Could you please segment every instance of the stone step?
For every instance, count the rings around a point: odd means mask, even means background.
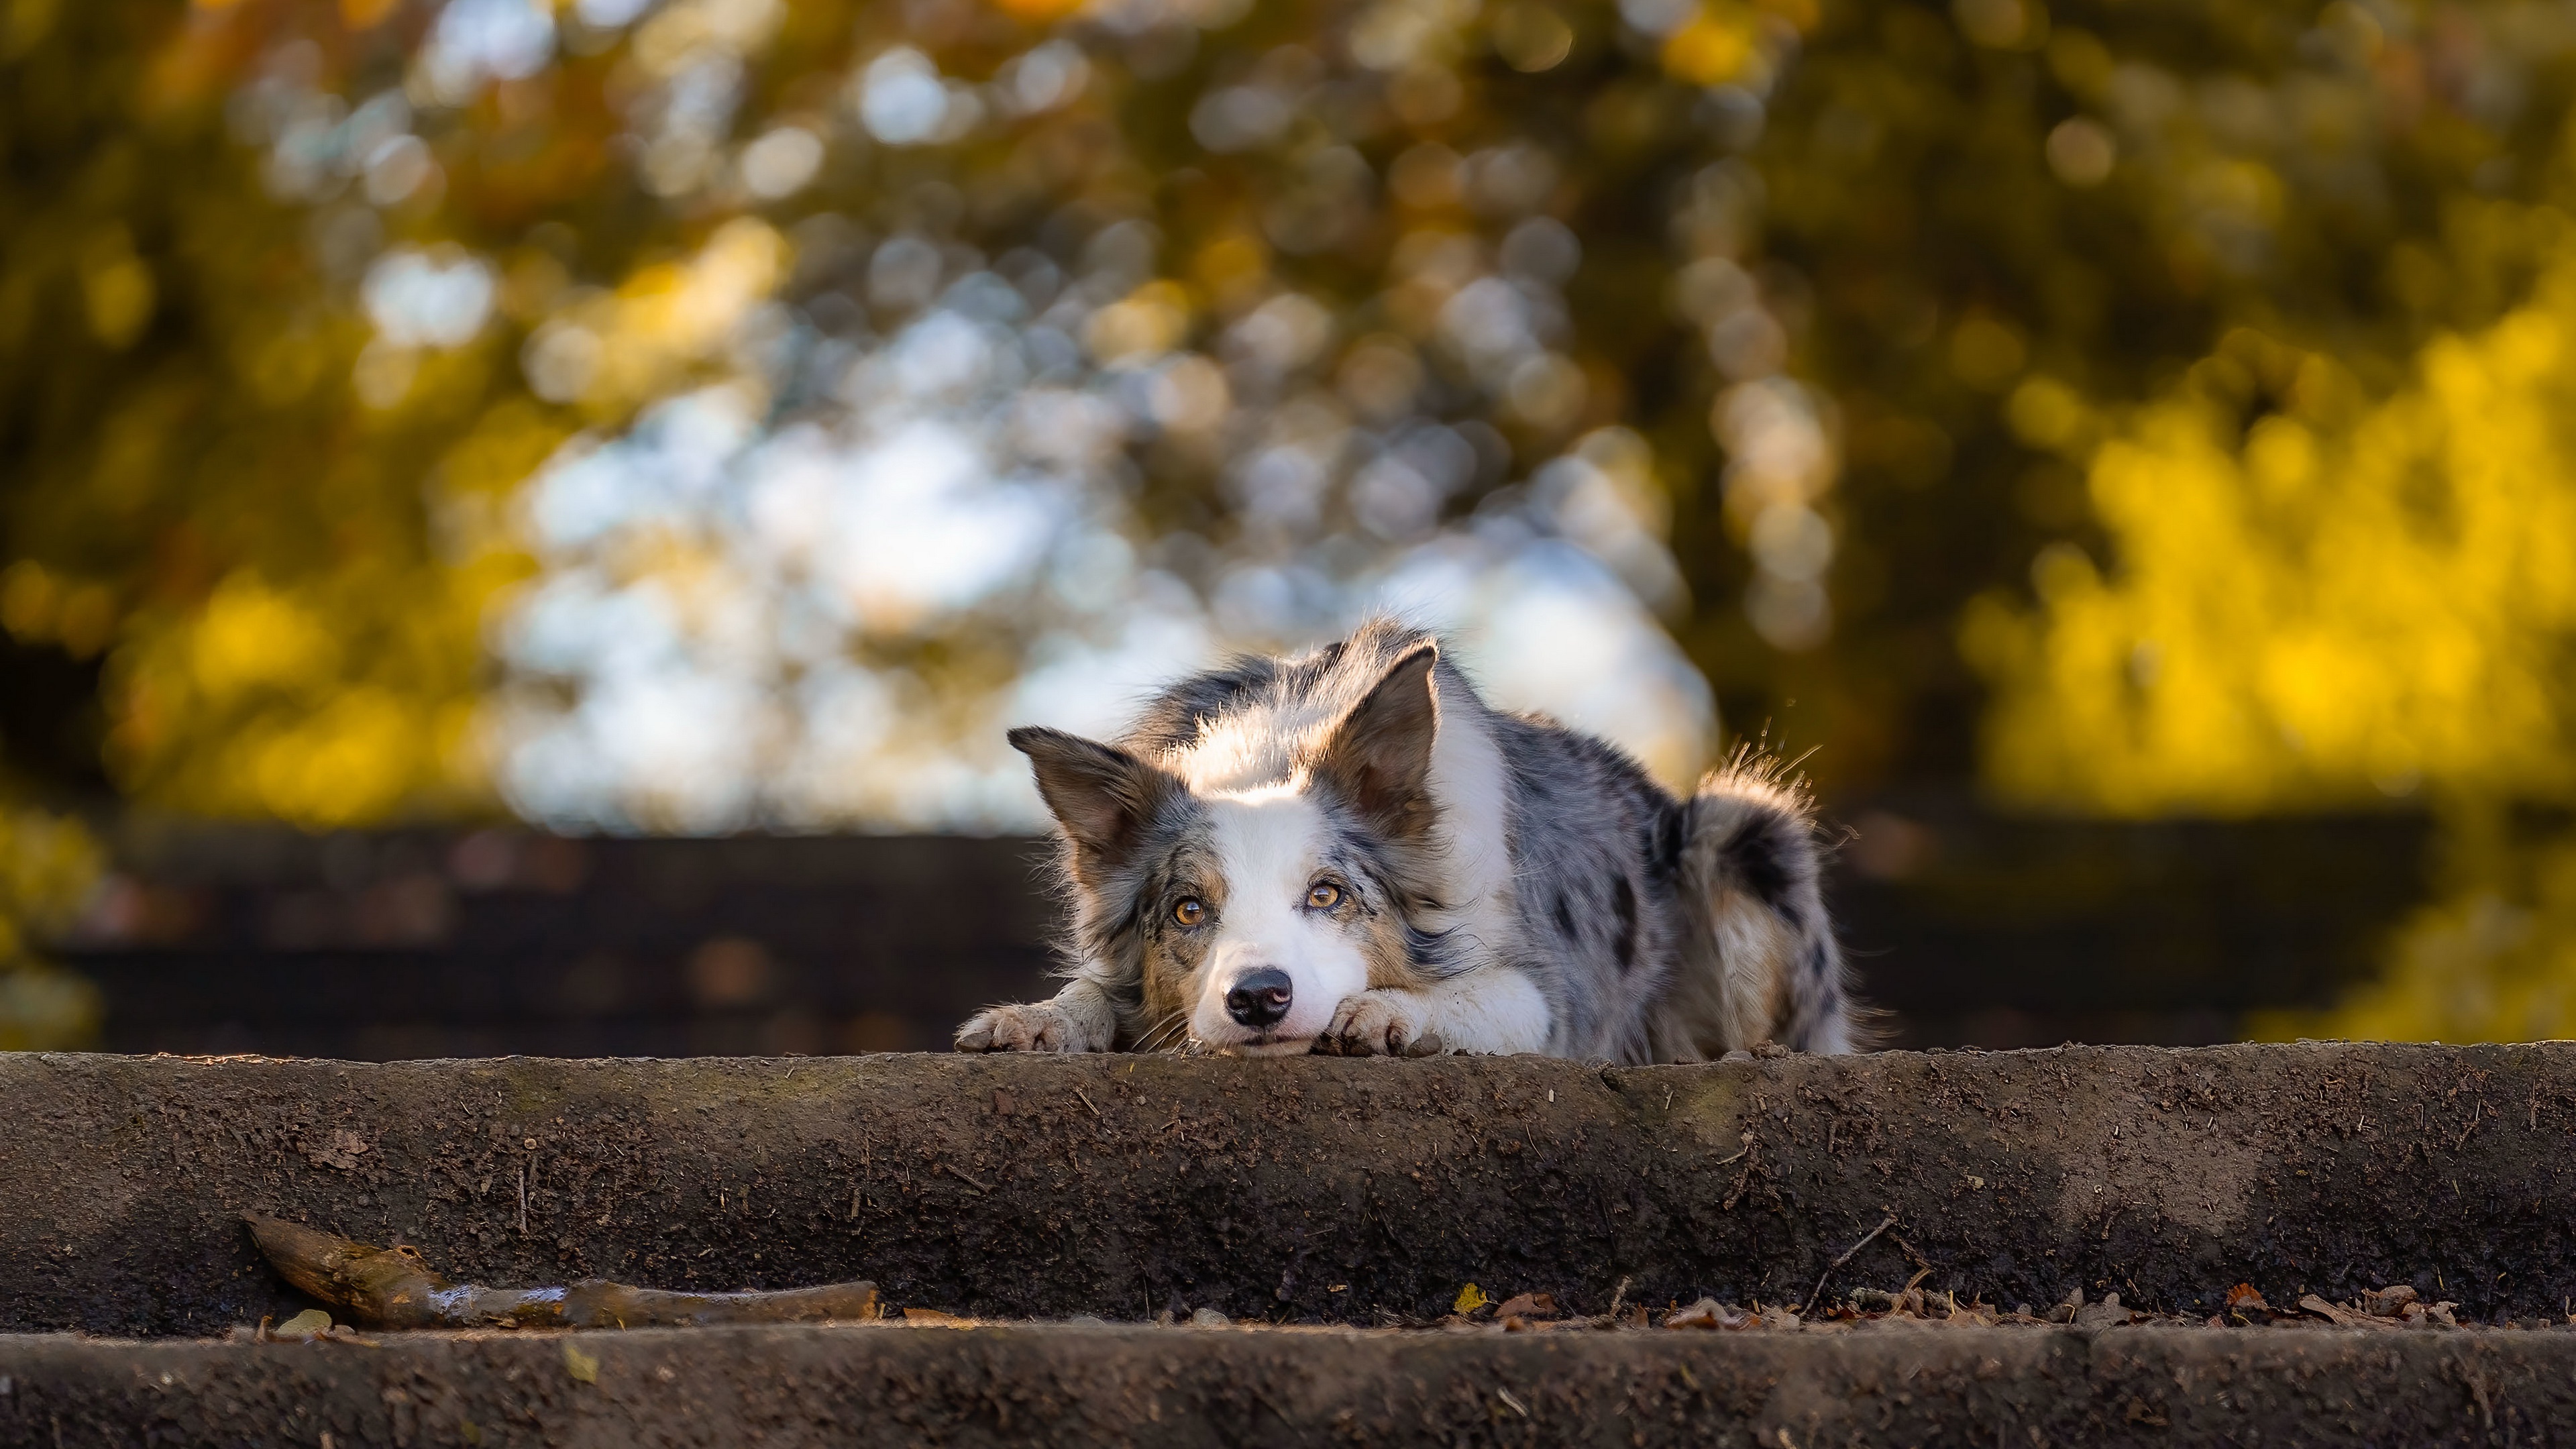
[[[1904,1285],[2006,1307],[2116,1291],[2130,1307],[2205,1316],[2242,1280],[2281,1304],[2403,1282],[2475,1319],[2564,1316],[2576,1291],[2576,1046],[2301,1045],[1796,1058],[1628,1070],[1537,1058],[1231,1060],[960,1057],[351,1063],[29,1054],[0,1058],[0,1330],[206,1336],[306,1307],[259,1259],[237,1214],[254,1208],[376,1243],[409,1242],[457,1280],[526,1287],[591,1276],[678,1290],[875,1280],[889,1304],[991,1318],[1145,1317],[1211,1306],[1238,1319],[1368,1324],[1441,1315],[1470,1281],[1494,1295],[1546,1290],[1575,1312],[1599,1312],[1624,1278],[1629,1303],[1803,1303],[1819,1288]]]
[[[2576,1422],[2576,1332],[2332,1330],[1881,1328],[1830,1333],[1562,1332],[1524,1334],[1032,1325],[937,1328],[871,1325],[583,1333],[420,1333],[357,1343],[109,1342],[61,1336],[0,1336],[0,1443],[33,1445],[570,1446],[899,1443],[1092,1445],[1525,1444],[1648,1446],[2291,1444],[2434,1445],[2562,1442]]]

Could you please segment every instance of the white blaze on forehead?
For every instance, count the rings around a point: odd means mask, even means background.
[[[1192,1035],[1215,1046],[1248,1043],[1256,1033],[1231,1019],[1223,999],[1243,974],[1268,968],[1286,972],[1291,982],[1291,1005],[1286,1017],[1261,1033],[1282,1049],[1299,1050],[1328,1024],[1339,1001],[1366,988],[1367,964],[1356,941],[1327,914],[1306,909],[1306,897],[1329,840],[1329,823],[1318,803],[1293,787],[1282,785],[1206,798],[1211,845],[1224,881],[1223,901],[1202,966],[1191,1016]]]
[[[1327,835],[1326,818],[1316,802],[1302,792],[1283,785],[1213,797],[1207,801],[1213,849],[1226,882],[1225,916],[1228,922],[1270,921],[1295,915],[1301,905],[1309,877],[1321,857]]]

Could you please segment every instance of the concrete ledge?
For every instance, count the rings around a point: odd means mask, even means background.
[[[1053,1325],[948,1330],[882,1326],[389,1336],[376,1348],[340,1344],[108,1343],[56,1337],[0,1339],[0,1443],[42,1445],[624,1445],[934,1443],[951,1445],[1590,1444],[1602,1446],[2257,1443],[2423,1445],[2554,1442],[2576,1423],[2576,1333],[1918,1329],[1827,1334],[1569,1333],[1530,1335],[1166,1329]]]
[[[1927,1265],[1926,1288],[2006,1306],[2116,1290],[2129,1306],[2206,1315],[2240,1279],[2281,1303],[2404,1281],[2473,1315],[2562,1316],[2576,1287],[2576,1044],[2478,1048],[2359,1045],[1916,1054],[1615,1071],[1538,1058],[1254,1062],[1122,1057],[345,1063],[53,1055],[0,1056],[0,1330],[203,1336],[305,1306],[258,1261],[236,1213],[254,1207],[376,1242],[411,1241],[452,1278],[519,1287],[593,1275],[670,1289],[772,1287],[869,1277],[893,1303],[996,1318],[1139,1317],[1179,1304],[1261,1319],[1373,1323],[1378,1312],[1433,1316],[1470,1280],[1495,1293],[1548,1290],[1575,1311],[1598,1311],[1623,1275],[1631,1302],[1803,1300],[1828,1262],[1891,1212],[1899,1219],[1835,1278],[1893,1288]]]

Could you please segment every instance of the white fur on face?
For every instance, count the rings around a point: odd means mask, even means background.
[[[1265,1055],[1303,1053],[1331,1020],[1340,1001],[1367,988],[1368,967],[1357,937],[1329,914],[1307,908],[1308,894],[1318,875],[1328,834],[1323,814],[1311,799],[1287,786],[1208,798],[1212,846],[1225,881],[1221,914],[1208,928],[1215,936],[1201,961],[1190,1023],[1191,1034],[1202,1043]],[[1243,975],[1270,967],[1286,972],[1291,982],[1291,1006],[1284,1019],[1259,1033],[1236,1022],[1226,1011],[1225,996]]]

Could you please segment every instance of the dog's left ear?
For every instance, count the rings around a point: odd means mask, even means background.
[[[1341,720],[1311,766],[1314,777],[1328,782],[1381,833],[1394,840],[1412,840],[1428,832],[1436,814],[1428,788],[1428,774],[1439,723],[1435,672],[1437,645],[1427,640],[1398,658],[1380,677],[1367,695]]]

